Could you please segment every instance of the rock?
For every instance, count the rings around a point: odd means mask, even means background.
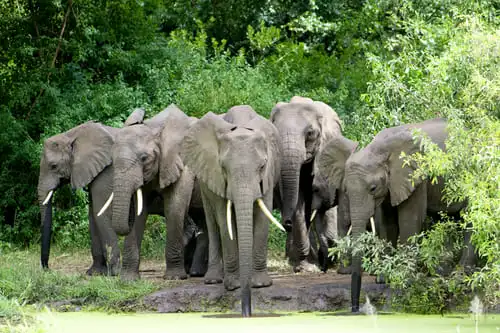
[[[266,288],[252,288],[252,304],[254,312],[295,311],[303,312],[316,311],[327,311],[346,310],[350,309],[350,276],[340,276],[333,272],[328,274],[320,273],[297,274],[273,277],[273,285]],[[192,279],[187,283],[159,291],[144,298],[144,304],[148,309],[162,313],[181,312],[215,312],[240,311],[240,290],[229,292],[225,290],[222,284],[216,285],[205,285],[201,279],[195,284]],[[367,294],[375,306],[388,303],[388,288],[384,285],[375,284],[372,277],[364,277],[363,290],[361,297],[362,304]]]

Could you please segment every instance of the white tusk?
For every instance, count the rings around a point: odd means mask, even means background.
[[[104,205],[98,213],[97,215],[98,217],[102,215],[110,205],[113,199],[114,195],[113,191]]]
[[[265,204],[260,197],[259,199],[258,197],[257,202],[260,208],[267,218],[280,229],[285,232],[287,232],[286,231],[280,222],[277,221],[268,209]]]
[[[311,215],[310,222],[313,222],[315,217],[317,213],[317,210],[314,210]]]
[[[375,224],[373,217],[370,217],[370,221],[373,235],[376,235]]]
[[[142,190],[140,187],[137,191],[137,216],[140,216],[142,212],[143,208],[143,199]]]
[[[233,240],[232,223],[232,205],[231,200],[227,200],[227,210],[226,214],[227,226],[230,239]]]
[[[53,190],[49,191],[49,192],[46,197],[42,204],[42,205],[46,205],[48,203],[51,198],[53,194]]]
[[[352,226],[351,224],[347,232],[347,236],[349,236],[351,234],[352,230]]]

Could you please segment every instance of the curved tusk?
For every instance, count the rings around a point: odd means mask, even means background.
[[[311,215],[310,222],[313,222],[315,217],[317,213],[317,210],[314,210]]]
[[[137,216],[140,216],[142,212],[143,208],[143,199],[142,190],[140,187],[137,191]]]
[[[349,236],[352,232],[352,226],[351,224],[348,230],[346,235]]]
[[[258,197],[257,202],[260,208],[266,217],[274,224],[280,229],[285,232],[287,232],[286,231],[280,222],[277,221],[268,209],[265,204],[260,197],[259,199]]]
[[[231,200],[228,199],[227,202],[227,206],[226,217],[228,231],[230,239],[233,240],[232,223],[232,205]]]
[[[375,223],[373,217],[370,217],[370,222],[372,230],[372,234],[375,235],[376,235]]]
[[[107,201],[106,201],[104,205],[98,213],[97,215],[98,217],[102,215],[110,205],[112,201],[114,196],[114,192],[112,192]]]
[[[42,205],[46,205],[49,201],[51,198],[53,194],[53,190],[50,190],[42,204]]]

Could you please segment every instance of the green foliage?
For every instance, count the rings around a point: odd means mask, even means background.
[[[441,273],[453,267],[460,256],[463,245],[463,239],[462,230],[455,221],[447,221],[434,224],[431,230],[411,237],[407,244],[398,244],[396,249],[387,241],[379,238],[370,233],[364,233],[359,237],[357,242],[352,242],[348,236],[337,241],[337,246],[329,250],[331,256],[344,260],[352,253],[362,255],[362,269],[369,273],[383,276],[389,284],[395,291],[391,306],[402,311],[425,314],[449,311],[450,307],[461,308],[469,301],[470,285],[464,277],[464,271],[459,269],[446,276]]]

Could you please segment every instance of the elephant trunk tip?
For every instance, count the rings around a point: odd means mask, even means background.
[[[251,317],[251,293],[250,286],[248,283],[247,285],[243,287],[241,291],[242,305],[242,317],[246,318]]]
[[[114,224],[113,227],[114,231],[120,236],[124,236],[128,235],[130,231],[128,227],[120,224]]]

